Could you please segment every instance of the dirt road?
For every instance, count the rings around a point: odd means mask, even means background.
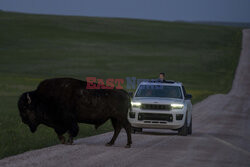
[[[59,145],[29,152],[0,160],[0,167],[9,166],[17,167],[38,166],[69,166],[73,167],[94,166],[164,166],[173,167],[171,166],[182,167],[180,166],[204,167],[241,166],[250,167],[250,30],[243,30],[243,48],[232,89],[228,95],[219,94],[208,97],[207,99],[195,105],[193,111],[193,135],[185,137],[177,136],[175,132],[163,130],[148,130],[141,134],[134,134],[132,148],[128,149],[123,148],[126,142],[126,137],[124,132],[120,134],[114,147],[103,146],[111,137],[113,133],[107,133],[100,135],[77,140],[75,145],[71,146],[63,145]]]

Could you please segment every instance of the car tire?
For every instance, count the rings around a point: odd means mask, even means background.
[[[142,128],[137,128],[137,132],[143,133],[142,132]]]
[[[135,128],[133,127],[131,127],[131,133],[135,134],[136,132]]]
[[[132,127],[131,130],[131,131],[134,135],[136,132],[142,132],[142,128],[140,128]]]
[[[191,135],[192,133],[192,117],[191,120],[190,124],[188,128],[188,134]]]
[[[186,116],[184,125],[178,130],[178,134],[181,136],[187,136],[188,135],[188,131],[187,120],[187,116]]]

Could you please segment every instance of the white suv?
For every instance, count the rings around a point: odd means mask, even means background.
[[[131,105],[131,109],[128,113],[128,119],[132,126],[132,132],[142,131],[142,128],[148,128],[167,129],[178,130],[178,133],[185,136],[192,133],[192,105],[191,100],[192,96],[186,93],[185,89],[182,83],[171,81],[160,82],[156,81],[141,82],[132,98]]]

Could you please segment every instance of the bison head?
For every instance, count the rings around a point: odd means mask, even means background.
[[[25,92],[27,93],[23,93],[19,99],[18,104],[19,112],[22,119],[22,122],[28,125],[32,133],[34,133],[36,130],[39,123],[36,112],[36,101],[37,101],[35,96],[35,92]]]

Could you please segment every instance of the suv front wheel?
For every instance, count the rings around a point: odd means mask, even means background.
[[[142,132],[142,128],[131,127],[131,132],[134,133],[138,132]]]
[[[178,130],[178,134],[182,136],[187,136],[188,134],[188,129],[189,129],[187,125],[187,116],[186,116],[184,125]]]
[[[191,135],[192,133],[192,117],[191,120],[190,124],[188,128],[188,134]]]

